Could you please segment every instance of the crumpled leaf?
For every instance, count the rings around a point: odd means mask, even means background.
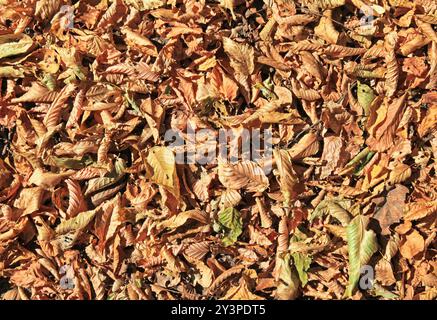
[[[254,49],[248,45],[244,44],[238,43],[231,39],[224,36],[223,41],[223,47],[225,51],[229,56],[231,60],[231,65],[237,73],[239,73],[243,75],[248,76],[254,72],[255,65],[254,64]]]
[[[295,271],[292,268],[290,264],[291,256],[288,254],[283,257],[276,257],[276,268],[278,274],[277,279],[278,283],[276,291],[276,298],[280,300],[294,300],[298,296],[299,292],[299,278]]]
[[[408,259],[411,259],[418,254],[419,254],[424,250],[425,246],[425,242],[423,238],[418,231],[414,230],[412,230],[412,231],[405,235],[401,240],[399,250],[402,256]]]
[[[238,286],[231,288],[223,298],[220,299],[225,300],[264,300],[263,298],[257,295],[252,293],[249,289],[247,281],[243,276],[240,281]]]
[[[298,191],[297,186],[299,179],[296,173],[293,168],[290,155],[287,151],[283,150],[274,150],[274,157],[276,160],[279,172],[280,178],[280,183],[281,191],[283,195],[285,200],[285,204],[288,205],[297,195]]]
[[[300,281],[303,287],[304,286],[305,286],[308,281],[308,276],[307,272],[311,264],[312,260],[312,259],[309,255],[302,253],[293,253],[292,255],[294,263],[295,266],[299,276]]]
[[[386,202],[382,208],[375,214],[374,218],[378,220],[382,230],[382,234],[389,234],[389,227],[393,224],[399,222],[403,216],[403,212],[405,204],[405,197],[408,192],[408,188],[398,184],[395,188],[388,193]]]
[[[124,175],[125,165],[125,161],[120,158],[115,162],[114,169],[108,175],[104,177],[94,178],[89,180],[88,185],[84,193],[85,197],[107,187],[116,183],[122,179]]]

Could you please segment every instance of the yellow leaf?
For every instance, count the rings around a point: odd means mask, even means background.
[[[0,77],[3,78],[23,78],[24,76],[24,74],[23,69],[17,69],[11,66],[4,66],[0,67]]]
[[[24,34],[7,34],[5,35],[0,35],[0,59],[7,57],[16,55],[24,53],[28,51],[33,45],[33,40],[28,36]]]
[[[232,17],[235,21],[236,17],[234,11],[235,0],[220,0],[220,6],[225,7],[223,8],[229,9],[232,15]]]
[[[366,116],[369,114],[370,107],[372,103],[375,98],[375,95],[373,89],[369,86],[358,81],[357,86],[357,96],[359,105],[362,107]]]
[[[208,223],[207,222],[207,219],[205,215],[199,210],[190,210],[178,214],[174,216],[169,219],[165,220],[158,225],[158,228],[166,228],[175,229],[185,224],[189,219],[196,220],[204,224]]]
[[[211,68],[215,67],[215,66],[217,63],[215,56],[212,56],[208,58],[203,60],[199,65],[198,68],[199,71],[205,71]]]
[[[76,216],[74,218],[63,221],[56,227],[56,232],[59,236],[60,235],[68,233],[72,231],[77,231],[85,228],[91,221],[94,217],[96,213],[96,210],[89,210],[91,211],[87,211],[80,213]]]
[[[178,180],[176,172],[176,167],[175,158],[173,152],[169,148],[160,146],[156,146],[151,148],[148,155],[146,160],[147,162],[153,170],[153,174],[151,180],[161,185],[170,189],[170,190],[178,195],[179,193],[179,189]]]

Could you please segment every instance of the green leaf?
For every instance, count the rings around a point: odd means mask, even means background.
[[[65,234],[72,231],[76,231],[80,230],[84,228],[89,224],[96,214],[96,210],[89,210],[91,211],[86,211],[78,214],[78,215],[73,218],[63,221],[56,227],[56,233],[59,235]]]
[[[360,163],[363,159],[365,159],[370,152],[371,152],[369,148],[370,147],[366,147],[358,153],[353,159],[346,164],[346,168],[355,166]]]
[[[373,89],[369,86],[358,81],[357,86],[357,96],[359,105],[362,107],[366,116],[369,114],[369,110],[372,103],[375,98],[375,95]]]
[[[366,166],[369,161],[370,163],[370,161],[375,154],[375,152],[371,151],[370,151],[355,170],[354,173],[355,175],[359,175],[360,174],[362,169]]]
[[[296,276],[296,271],[291,267],[290,262],[291,254],[287,254],[282,257],[277,256],[276,261],[277,270],[279,271],[278,282],[276,293],[276,298],[280,300],[292,300],[296,298],[299,294],[299,279],[297,274]]]
[[[260,90],[263,96],[268,100],[274,100],[278,99],[278,96],[274,93],[273,88],[274,87],[272,81],[270,77],[269,76],[266,80],[260,83],[256,83],[254,86],[255,88]]]
[[[51,74],[49,73],[45,73],[41,81],[50,91],[54,91],[56,88],[56,81],[55,77]]]
[[[11,66],[1,66],[0,69],[0,77],[3,78],[23,78],[24,76],[24,71],[21,69],[17,69]]]
[[[139,115],[143,115],[143,112],[133,98],[131,98],[127,93],[125,96],[127,103],[128,101],[129,106],[131,106],[138,116]]]
[[[351,219],[351,214],[350,216],[349,210],[351,206],[351,202],[347,199],[337,198],[326,200],[321,201],[310,216],[310,221],[313,221],[317,217],[324,215],[330,215],[336,219],[344,226],[348,225]]]
[[[222,240],[224,245],[227,246],[231,245],[236,242],[238,238],[242,232],[242,220],[241,215],[239,211],[233,208],[226,208],[218,214],[218,221],[225,232],[225,236]]]
[[[93,163],[94,162],[90,156],[86,155],[85,156],[79,159],[63,157],[59,157],[53,156],[51,157],[57,167],[72,169],[81,169]]]
[[[302,253],[293,253],[292,255],[294,263],[295,266],[299,276],[299,278],[302,284],[302,286],[305,286],[308,281],[308,278],[307,271],[309,268],[312,261],[312,259],[309,255]]]
[[[33,40],[28,36],[24,34],[7,34],[5,35],[0,35],[0,59],[7,57],[25,53],[33,46]]]
[[[114,170],[109,173],[106,177],[95,178],[88,180],[88,185],[84,193],[85,197],[89,195],[105,188],[116,183],[121,180],[124,176],[125,164],[124,159],[118,158],[115,163]]]
[[[345,297],[350,297],[352,293],[359,281],[361,268],[368,263],[373,254],[377,251],[378,245],[375,232],[371,230],[366,230],[369,219],[361,215],[357,215],[350,223],[347,228],[348,249],[349,259],[349,283],[345,293]]]
[[[377,283],[375,282],[371,291],[370,292],[373,296],[378,297],[382,297],[386,299],[398,299],[399,297],[398,295],[386,289]]]

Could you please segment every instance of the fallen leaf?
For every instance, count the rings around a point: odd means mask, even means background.
[[[414,230],[412,230],[412,231],[408,233],[401,239],[400,246],[399,250],[402,256],[408,259],[413,259],[413,257],[417,255],[423,251],[425,247],[425,243],[423,238],[418,231]]]
[[[410,190],[404,186],[400,185],[396,185],[396,187],[387,194],[386,202],[382,208],[375,213],[374,218],[378,220],[382,230],[382,234],[389,234],[390,232],[389,227],[393,224],[399,222],[404,215],[404,211],[406,196]]]

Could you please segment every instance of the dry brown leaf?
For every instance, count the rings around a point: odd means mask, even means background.
[[[244,188],[251,192],[263,192],[268,186],[268,180],[263,171],[262,168],[255,163],[250,161],[243,161],[236,164],[224,163],[220,163],[218,173],[220,182],[226,187],[230,189],[237,190]]]
[[[401,185],[396,185],[394,189],[388,192],[386,199],[386,203],[384,205],[381,209],[377,211],[374,217],[379,223],[382,230],[381,233],[385,235],[390,233],[389,227],[393,224],[399,222],[403,216],[404,209],[405,205],[406,196],[409,192],[407,188]]]
[[[418,231],[414,230],[412,230],[412,231],[403,236],[401,239],[399,250],[402,256],[408,259],[413,259],[413,257],[421,253],[424,249],[425,243],[423,238]]]

